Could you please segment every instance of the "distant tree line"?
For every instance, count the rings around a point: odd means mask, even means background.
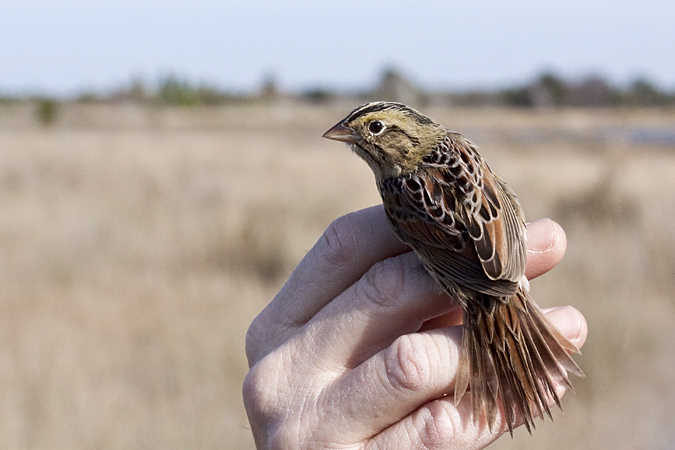
[[[666,92],[661,90],[647,80],[642,78],[634,81],[626,88],[615,87],[599,76],[591,76],[575,82],[567,81],[551,73],[544,73],[532,83],[519,87],[501,90],[487,95],[496,97],[495,102],[503,105],[519,107],[608,107],[629,106],[652,107],[675,105],[675,92]],[[470,93],[456,97],[460,101],[467,101],[471,103],[471,96],[480,97],[480,93]]]
[[[675,91],[669,92],[662,90],[644,78],[637,79],[624,88],[615,86],[598,76],[589,76],[577,81],[570,81],[549,72],[543,73],[533,81],[519,86],[490,90],[473,90],[458,92],[425,92],[418,88],[398,72],[389,70],[384,73],[379,86],[371,96],[410,103],[424,104],[428,103],[473,106],[501,106],[531,108],[588,107],[656,107],[675,106]]]
[[[196,84],[186,79],[172,75],[161,78],[155,87],[151,88],[141,81],[135,80],[128,85],[106,93],[86,92],[75,98],[79,102],[132,102],[148,104],[160,104],[184,106],[213,105],[248,102],[302,101],[316,103],[326,103],[341,100],[370,100],[374,99],[396,101],[416,105],[430,104],[472,106],[500,106],[530,108],[587,107],[658,107],[675,106],[675,91],[665,91],[643,78],[634,81],[626,87],[617,87],[598,76],[590,76],[577,81],[569,81],[551,72],[543,73],[532,82],[503,89],[458,91],[426,91],[394,69],[386,69],[374,89],[348,93],[321,88],[311,89],[298,93],[288,93],[279,89],[273,77],[267,77],[258,91],[254,93],[236,93],[221,89],[213,85],[201,83]],[[41,119],[45,123],[51,122],[59,102],[55,97],[37,96],[29,99],[37,102]],[[22,101],[26,98],[3,97],[0,92],[0,103]]]

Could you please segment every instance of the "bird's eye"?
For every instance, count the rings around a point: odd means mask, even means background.
[[[385,128],[385,126],[381,121],[378,120],[371,122],[368,126],[369,131],[374,135],[377,135],[381,133]]]

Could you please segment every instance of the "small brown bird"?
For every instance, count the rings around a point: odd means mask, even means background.
[[[544,412],[551,418],[548,402],[553,399],[560,408],[556,385],[572,388],[566,371],[579,376],[584,375],[569,354],[579,350],[553,326],[530,297],[528,280],[524,276],[526,265],[526,230],[523,212],[515,194],[497,174],[493,173],[470,141],[403,104],[387,102],[374,102],[358,107],[322,136],[347,143],[373,170],[388,218],[397,236],[414,250],[428,272],[463,308],[463,346],[454,391],[455,405],[460,401],[469,386],[475,422],[484,411],[491,431],[501,402],[509,430],[512,435],[518,415],[523,419],[528,430],[534,427],[534,418]]]

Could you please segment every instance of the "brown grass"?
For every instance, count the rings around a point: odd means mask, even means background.
[[[253,448],[239,388],[247,369],[242,340],[249,322],[262,309],[327,225],[338,215],[379,202],[369,169],[346,149],[319,136],[352,106],[325,108],[305,106],[247,106],[200,109],[151,108],[132,105],[62,105],[52,126],[40,127],[32,105],[4,105],[0,110],[0,447],[18,449]],[[561,223],[568,233],[569,253],[558,269],[532,285],[540,305],[573,304],[585,313],[590,325],[589,340],[579,361],[588,378],[574,381],[578,394],[565,396],[565,414],[555,414],[555,423],[542,424],[532,437],[521,431],[496,443],[495,448],[559,448],[666,449],[675,444],[675,299],[675,147],[636,145],[625,131],[634,128],[668,127],[675,123],[674,111],[521,111],[459,109],[427,112],[478,142],[492,167],[512,184],[531,220],[548,215]]]

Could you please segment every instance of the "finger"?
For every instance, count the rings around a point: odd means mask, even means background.
[[[572,306],[559,307],[547,308],[543,310],[547,317],[558,329],[573,344],[579,349],[585,344],[588,333],[588,326],[583,314]]]
[[[566,250],[566,236],[564,230],[556,223],[549,219],[542,219],[529,224],[527,229],[528,235],[528,256],[526,274],[527,279],[531,279],[541,275],[550,270],[562,260]],[[462,323],[462,316],[461,311],[457,310],[450,313],[446,316],[441,316],[433,319],[424,324],[423,330],[443,327],[454,326]]]
[[[399,450],[406,450],[419,448],[453,450],[482,449],[493,442],[503,434],[503,429],[490,434],[487,426],[482,426],[473,422],[471,415],[471,405],[470,398],[466,397],[455,407],[453,397],[447,396],[432,401],[423,405],[413,413],[368,441],[365,446],[366,450],[384,449]]]
[[[342,293],[316,315],[294,339],[298,341],[296,346],[311,359],[312,366],[323,370],[340,372],[356,366],[388,346],[400,336],[418,331],[426,321],[459,308],[458,304],[445,294],[427,273],[414,253],[409,252],[377,263],[359,280]],[[316,353],[316,348],[325,350]]]
[[[312,327],[308,336],[299,337],[308,345],[330,348],[331,352],[317,354],[322,360],[314,363],[330,371],[338,367],[353,367],[388,345],[400,335],[420,330],[441,326],[457,325],[461,315],[455,303],[438,294],[440,288],[434,284],[412,251],[402,255],[377,263],[357,282],[337,297],[312,320],[325,326]],[[542,272],[551,269],[562,257],[565,250],[564,232],[557,224],[549,219],[543,219],[530,225],[532,236],[532,263],[537,271]],[[426,324],[422,322],[437,318],[437,323]],[[438,317],[451,312],[450,317]]]
[[[386,399],[387,403],[377,403],[378,397],[371,398],[368,404],[361,405],[362,408],[369,407],[373,410],[386,411],[393,421],[399,413],[395,407],[401,402],[412,403],[409,397],[415,397],[417,391],[421,391],[417,397],[422,401],[417,405],[423,405],[410,414],[375,436],[366,448],[408,449],[413,448],[483,448],[508,430],[501,411],[498,415],[492,433],[487,425],[485,418],[477,421],[473,420],[470,396],[464,396],[458,405],[454,406],[454,398],[450,395],[423,402],[428,396],[423,387],[407,392],[385,387],[378,388],[384,392],[402,393],[401,398],[395,397]],[[550,309],[547,313],[548,319],[571,341],[579,347],[584,345],[587,334],[587,323],[579,311],[571,306]],[[451,363],[453,369],[453,378],[448,385],[451,391],[458,357],[458,351],[454,350],[450,353],[454,359]],[[446,342],[455,350],[459,344],[456,337]],[[362,383],[360,392],[368,392],[369,387],[366,383]],[[557,392],[560,398],[565,391],[564,386],[559,386]],[[380,368],[373,368],[382,372],[384,364],[380,362]],[[522,418],[517,420],[517,427],[523,424]],[[553,406],[556,402],[551,398],[548,406]],[[434,350],[430,355],[439,354],[440,350]],[[368,423],[363,417],[361,423]],[[380,422],[385,422],[385,418],[380,418]],[[381,377],[386,383],[387,377]],[[430,372],[437,371],[431,367]],[[374,365],[377,358],[373,357]]]
[[[558,224],[550,219],[541,219],[527,225],[527,245],[528,249],[527,258],[527,266],[525,275],[529,279],[537,277],[547,272],[557,265],[562,259],[565,253],[567,244],[565,232]]]
[[[251,365],[272,349],[284,342],[298,327],[303,325],[327,304],[356,281],[376,262],[409,251],[408,247],[396,238],[386,218],[382,204],[346,215],[334,221],[297,267],[285,285],[274,299],[252,323],[247,336],[247,354]]]
[[[438,328],[442,328],[456,326],[462,324],[463,320],[463,312],[461,308],[458,308],[448,313],[432,319],[425,322],[419,331],[424,331],[433,329]]]
[[[395,342],[332,384],[324,398],[331,402],[325,410],[330,412],[330,423],[339,428],[348,442],[359,442],[384,430],[412,413],[422,405],[437,398],[452,394],[458,363],[462,331],[460,326],[400,336]]]
[[[358,280],[373,264],[384,259],[410,251],[409,247],[396,238],[385,214],[382,204],[345,215],[333,222],[303,260],[274,301],[274,306],[279,308],[288,322],[300,325],[305,323],[334,298]]]

